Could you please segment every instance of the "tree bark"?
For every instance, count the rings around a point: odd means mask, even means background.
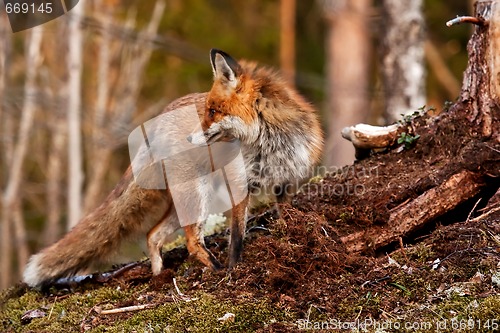
[[[326,88],[328,117],[328,131],[325,148],[324,162],[327,167],[341,166],[352,162],[353,151],[352,146],[342,140],[340,133],[344,127],[363,121],[368,113],[370,108],[368,92],[370,61],[370,38],[367,25],[369,8],[371,8],[371,0],[338,1],[329,0],[324,2],[324,7],[327,24],[326,56],[327,62],[326,70],[327,84]]]
[[[67,58],[68,74],[68,112],[67,116],[68,126],[68,162],[69,166],[68,175],[68,215],[67,226],[69,230],[78,223],[81,215],[82,191],[83,177],[82,163],[83,157],[82,144],[81,121],[80,117],[81,109],[81,87],[82,65],[83,33],[80,26],[80,22],[84,14],[84,6],[85,2],[79,2],[67,16],[69,20],[68,27],[68,46],[69,50]]]
[[[385,23],[382,45],[382,73],[386,105],[385,110],[386,123],[390,124],[401,118],[401,114],[409,114],[426,104],[425,91],[425,74],[424,53],[425,27],[422,9],[422,0],[403,1],[399,0],[383,0],[383,15]]]
[[[492,136],[496,142],[500,142],[500,132],[497,126],[493,132],[493,115],[497,123],[499,114],[500,102],[500,55],[498,52],[500,45],[500,3],[497,1],[486,1],[477,1],[475,7],[476,15],[485,19],[487,23],[477,28],[468,45],[469,60],[467,68],[464,74],[464,78],[460,97],[462,102],[466,104],[471,111],[467,119],[473,124],[480,127],[480,134],[486,139]]]
[[[280,64],[282,73],[290,82],[294,82],[295,78],[295,22],[296,0],[281,0],[280,5]]]
[[[375,249],[385,246],[412,231],[423,227],[429,222],[434,220],[445,213],[455,208],[460,204],[479,193],[484,184],[483,180],[474,173],[467,171],[463,171],[452,176],[440,185],[431,189],[410,202],[403,205],[392,210],[388,222],[382,226],[374,226],[365,231],[354,233],[342,238],[342,240],[347,246],[349,251],[354,252],[360,252],[368,248]]]

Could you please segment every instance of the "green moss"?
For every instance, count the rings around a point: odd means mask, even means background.
[[[410,260],[414,260],[421,264],[424,264],[428,262],[436,259],[436,254],[432,250],[431,246],[421,243],[415,246],[405,249],[405,253],[406,257]],[[401,251],[393,254],[395,260],[399,262],[404,262],[405,257]]]
[[[116,322],[111,326],[101,325],[92,332],[178,332],[182,331],[201,332],[247,332],[256,330],[274,322],[294,322],[294,316],[264,300],[247,300],[240,304],[229,301],[221,301],[208,294],[200,294],[196,300],[189,302],[182,301],[166,303],[156,308],[138,312],[131,317],[117,324]],[[229,312],[235,314],[234,321],[229,320],[225,322],[217,320]]]
[[[4,302],[0,316],[0,330],[5,330],[9,332],[64,332],[72,329],[79,330],[80,323],[95,305],[100,304],[104,305],[126,299],[130,296],[130,291],[122,291],[115,288],[103,287],[98,289],[86,291],[82,293],[78,292],[58,297],[53,296],[47,297],[40,293],[35,291],[29,291],[17,298],[14,297],[1,300]],[[35,318],[30,322],[25,324],[21,323],[21,318],[23,314],[30,310],[38,310],[45,312],[45,316],[40,318]]]
[[[419,307],[409,307],[406,311],[405,322],[418,323],[423,324],[425,322],[430,329],[420,331],[424,332],[436,332],[439,327],[439,332],[485,332],[498,331],[500,328],[500,295],[491,296],[481,300],[473,297],[461,297],[455,294],[449,298],[437,303]],[[401,332],[413,332],[416,330],[406,329]]]
[[[343,212],[339,214],[339,217],[342,223],[347,223],[352,220],[353,214],[350,212]]]
[[[273,226],[270,230],[272,237],[273,235],[276,239],[280,239],[286,235],[287,235],[287,233],[288,227],[286,222],[284,219],[280,218],[274,222]]]
[[[274,322],[295,322],[295,315],[272,304],[264,298],[258,299],[247,298],[243,301],[220,301],[213,296],[205,293],[201,293],[193,297],[193,301],[188,302],[180,300],[163,303],[157,307],[151,309],[117,315],[97,315],[91,311],[94,306],[99,305],[102,309],[118,307],[120,302],[135,302],[146,286],[142,285],[123,291],[116,288],[105,287],[98,289],[56,297],[45,297],[36,291],[29,291],[18,298],[11,298],[6,301],[0,313],[0,332],[63,332],[80,331],[81,324],[94,316],[100,323],[88,332],[176,332],[181,331],[204,332],[247,332],[261,329]],[[21,317],[26,311],[37,309],[44,311],[46,315],[41,318],[35,318],[29,323],[25,324],[21,323]],[[224,322],[217,320],[229,312],[235,314],[234,321]]]
[[[319,183],[324,177],[321,175],[317,175],[309,179],[308,183],[314,184],[315,183]]]

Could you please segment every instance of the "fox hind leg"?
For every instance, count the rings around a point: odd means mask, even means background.
[[[173,241],[172,236],[174,232],[181,228],[175,210],[172,213],[172,207],[169,211],[167,216],[163,219],[148,232],[147,237],[147,244],[150,257],[152,271],[154,275],[159,275],[163,268],[162,249],[163,245],[170,241]]]
[[[283,184],[274,186],[273,189],[273,193],[276,199],[276,201],[273,208],[273,214],[276,218],[280,218],[282,215],[282,211],[279,205],[279,204],[284,203],[288,203],[290,202],[292,197],[296,192],[296,186],[290,183],[285,183]]]

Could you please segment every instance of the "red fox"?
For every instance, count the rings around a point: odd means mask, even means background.
[[[234,267],[241,257],[249,202],[249,197],[258,196],[263,192],[272,194],[278,202],[283,202],[293,194],[291,190],[310,175],[313,167],[320,160],[323,144],[323,135],[315,109],[288,83],[275,72],[267,68],[259,67],[253,62],[238,62],[223,51],[211,49],[210,56],[214,77],[213,86],[208,93],[187,95],[171,103],[164,113],[189,104],[195,104],[202,123],[202,131],[195,132],[186,139],[194,145],[212,144],[218,141],[240,140],[248,187],[248,195],[233,207],[230,229],[229,268]],[[153,274],[158,275],[163,267],[161,249],[170,234],[181,227],[170,190],[145,189],[138,185],[130,166],[119,183],[109,195],[101,206],[84,218],[60,240],[30,258],[23,276],[24,282],[34,287],[50,283],[61,277],[71,276],[88,267],[91,263],[104,260],[117,249],[122,240],[137,234],[147,233],[147,241]],[[223,266],[205,246],[202,231],[203,221],[195,221],[183,228],[186,235],[188,252],[214,271]]]

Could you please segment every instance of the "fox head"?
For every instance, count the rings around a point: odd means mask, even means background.
[[[201,144],[205,143],[210,144],[219,141],[230,141],[236,139],[243,141],[248,141],[255,137],[259,128],[256,124],[257,118],[257,114],[254,109],[256,97],[256,91],[253,87],[253,81],[249,76],[241,65],[228,54],[220,50],[212,49],[210,52],[210,57],[214,78],[213,86],[207,95],[206,102],[205,111],[202,122],[203,133],[196,133],[191,136],[191,142]]]

